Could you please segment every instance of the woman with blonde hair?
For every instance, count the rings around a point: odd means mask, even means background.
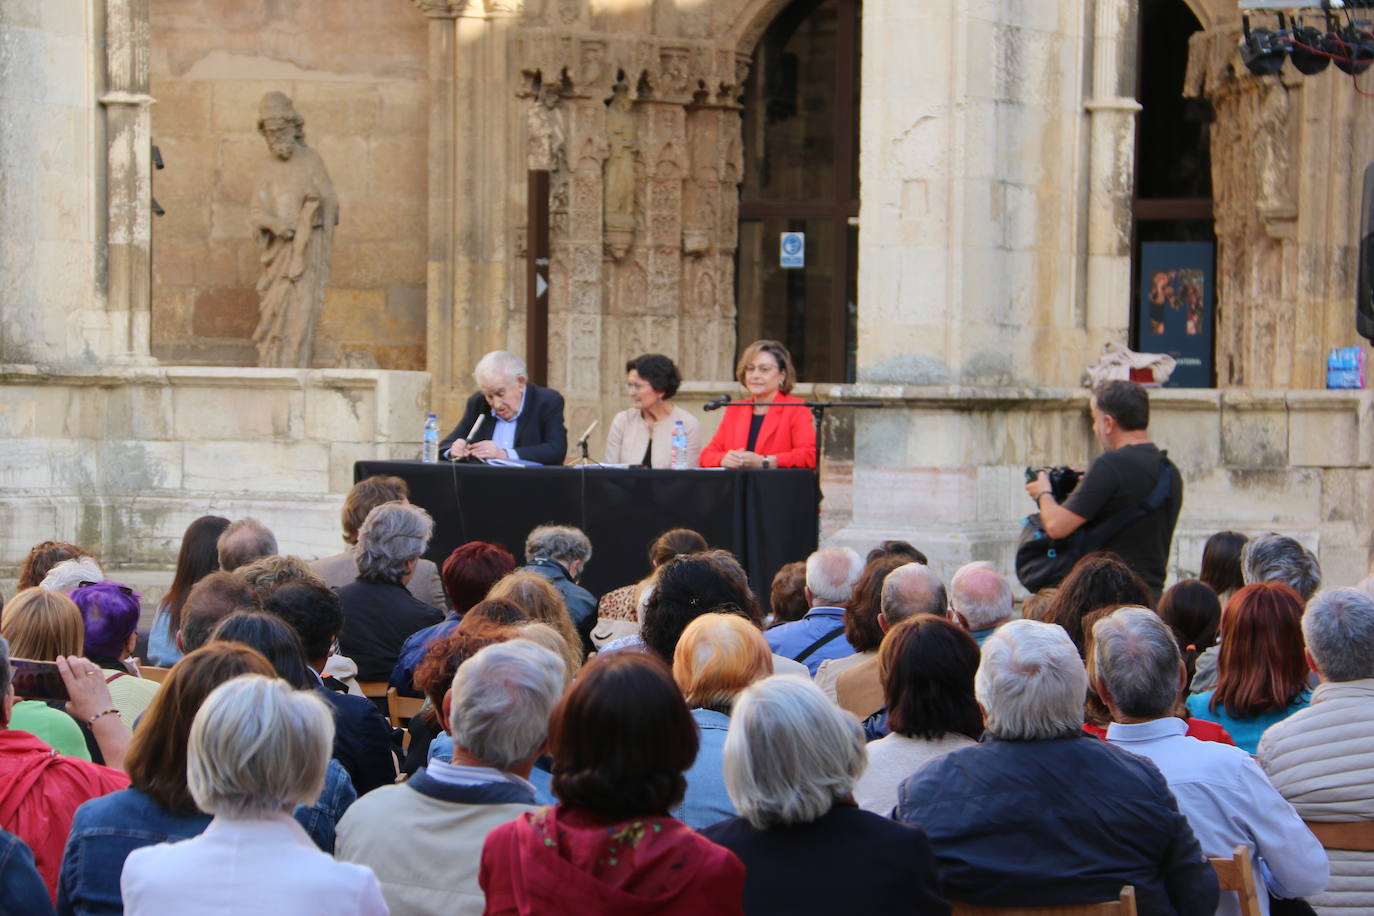
[[[736,815],[726,791],[723,774],[724,747],[734,700],[750,684],[773,673],[772,654],[760,630],[746,618],[734,614],[708,613],[690,621],[678,641],[673,656],[672,676],[683,693],[699,732],[699,752],[685,775],[688,789],[672,816],[698,829]]]
[[[84,655],[84,627],[82,613],[76,604],[64,594],[34,586],[21,591],[0,609],[0,635],[9,642],[11,657],[52,663],[60,657]],[[21,697],[12,710],[10,728],[31,733],[62,754],[97,763],[106,763],[106,757],[91,731],[65,712],[60,701],[47,702]]]
[[[583,662],[582,641],[569,614],[562,595],[546,576],[526,570],[517,570],[498,581],[491,589],[488,595],[488,599],[502,599],[512,602],[524,610],[532,621],[546,624],[554,629],[567,642],[568,651],[559,653],[570,665],[575,673]]]
[[[800,406],[787,409],[769,409],[778,404],[802,404],[801,400],[788,394],[798,380],[792,359],[784,344],[774,340],[758,340],[746,347],[737,366],[737,378],[752,404],[729,407],[713,438],[700,454],[701,467],[752,468],[815,468],[817,460],[815,429],[809,411]]]

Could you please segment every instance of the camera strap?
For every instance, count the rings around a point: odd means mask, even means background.
[[[797,662],[803,662],[823,646],[833,641],[843,634],[844,630],[843,624],[832,631],[821,637],[809,645],[792,659]]]
[[[1099,549],[1117,535],[1126,527],[1162,507],[1172,494],[1176,471],[1167,457],[1167,452],[1161,450],[1160,467],[1158,479],[1151,493],[1140,504],[1120,511],[1089,532],[1085,534],[1082,553],[1086,554]]]

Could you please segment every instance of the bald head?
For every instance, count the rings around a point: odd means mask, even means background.
[[[881,596],[881,613],[886,627],[891,627],[903,620],[922,614],[944,616],[948,603],[946,590],[936,574],[926,564],[910,563],[891,571],[884,581]]]
[[[1010,618],[1013,605],[1013,596],[1010,584],[988,562],[974,562],[961,567],[953,576],[950,589],[952,609],[960,615],[969,630],[982,630],[996,625]]]
[[[863,570],[863,561],[855,551],[849,548],[827,548],[815,552],[807,559],[805,576],[806,586],[810,593],[812,606],[842,606],[853,598],[853,589]]]

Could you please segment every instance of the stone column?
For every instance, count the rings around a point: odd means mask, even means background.
[[[106,91],[99,97],[106,114],[107,164],[107,314],[108,320],[107,357],[140,361],[150,359],[151,309],[151,105],[149,63],[149,0],[106,0]]]
[[[1130,0],[1096,0],[1094,14],[1095,32],[1092,43],[1091,94],[1084,106],[1089,114],[1089,132],[1086,313],[1084,320],[1092,340],[1116,339],[1124,343],[1130,320],[1131,247],[1136,117],[1142,108],[1134,96],[1137,19],[1136,4]]]

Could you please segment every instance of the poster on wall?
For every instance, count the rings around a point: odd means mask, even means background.
[[[1142,242],[1140,258],[1140,290],[1137,351],[1152,353],[1167,353],[1176,360],[1176,368],[1167,383],[1168,387],[1201,388],[1211,387],[1212,381],[1215,288],[1214,283],[1214,242]]]

